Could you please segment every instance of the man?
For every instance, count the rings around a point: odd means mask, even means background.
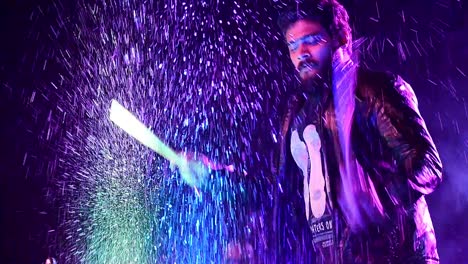
[[[272,199],[271,206],[265,206],[261,228],[251,228],[266,238],[265,251],[254,242],[254,251],[268,252],[256,258],[269,263],[439,263],[435,236],[425,198],[441,181],[441,164],[438,154],[417,107],[417,100],[411,87],[399,77],[388,73],[372,72],[361,68],[351,52],[351,31],[346,10],[335,0],[300,2],[293,10],[280,14],[279,23],[289,48],[289,54],[302,82],[302,90],[290,96],[280,130],[277,159],[271,166],[277,182],[269,195]],[[240,259],[242,254],[240,248],[236,247],[235,258]]]
[[[311,233],[316,263],[439,263],[433,227],[424,196],[432,192],[441,180],[441,164],[438,154],[417,107],[417,100],[411,87],[399,77],[388,73],[377,73],[360,68],[351,51],[351,32],[346,11],[336,0],[300,2],[295,10],[280,15],[279,23],[289,48],[290,59],[299,73],[302,84],[302,90],[299,96],[293,96],[282,126],[281,152],[279,162],[280,184],[300,173],[303,179],[301,188],[305,214]]]

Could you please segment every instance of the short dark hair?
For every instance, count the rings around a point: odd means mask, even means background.
[[[279,13],[278,22],[280,29],[284,36],[291,25],[300,20],[309,20],[319,22],[328,32],[332,37],[338,39],[343,46],[349,46],[352,40],[352,32],[349,23],[349,17],[345,8],[336,0],[301,0],[293,7]]]

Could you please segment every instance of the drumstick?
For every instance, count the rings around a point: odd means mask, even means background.
[[[180,156],[175,151],[165,144],[148,128],[131,113],[115,100],[113,99],[111,102],[110,113],[110,120],[113,122],[131,136],[136,139],[144,145],[148,147],[172,163],[179,167],[186,166],[187,160]]]

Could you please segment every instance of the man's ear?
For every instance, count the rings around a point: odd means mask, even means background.
[[[341,44],[341,46],[343,46],[349,43],[350,37],[347,32],[343,31],[339,33],[340,36],[339,36]]]
[[[333,36],[332,45],[334,49],[337,49],[347,44],[348,42],[348,34],[347,36],[346,32],[339,32],[334,38]]]

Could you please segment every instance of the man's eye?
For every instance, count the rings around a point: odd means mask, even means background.
[[[292,42],[288,43],[289,50],[293,51],[297,49],[298,47],[298,43],[296,42]]]
[[[319,43],[321,39],[322,38],[318,35],[311,35],[307,36],[304,40],[305,43],[311,45],[315,45]]]

